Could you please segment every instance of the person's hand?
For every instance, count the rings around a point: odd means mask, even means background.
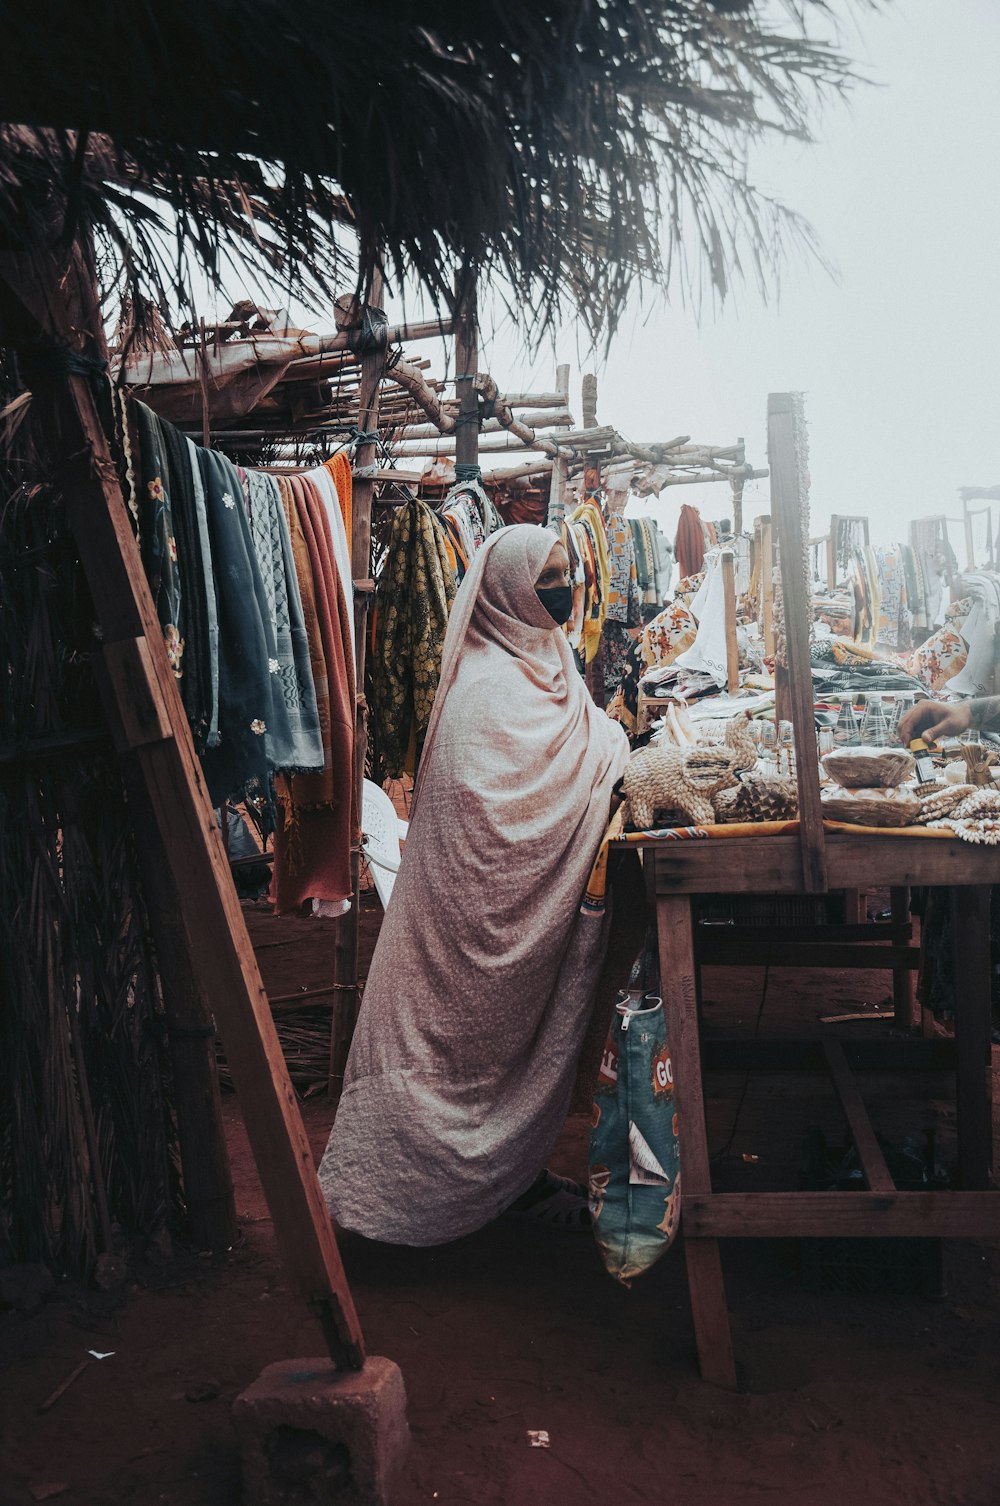
[[[922,736],[928,741],[935,741],[942,737],[958,736],[971,727],[971,715],[968,704],[964,702],[948,704],[932,700],[925,700],[916,704],[901,717],[897,729],[897,735],[904,746],[918,736]]]

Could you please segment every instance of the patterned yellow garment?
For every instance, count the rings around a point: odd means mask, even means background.
[[[399,508],[394,519],[387,555],[376,593],[376,617],[370,687],[371,712],[384,777],[398,777],[419,759],[440,676],[442,650],[456,583],[443,530],[428,506],[416,500]]]
[[[595,576],[593,587],[589,589],[585,608],[582,639],[582,647],[585,664],[591,663],[599,650],[606,615],[610,584],[610,572],[603,516],[594,503],[581,504],[567,521],[584,532],[592,554]]]

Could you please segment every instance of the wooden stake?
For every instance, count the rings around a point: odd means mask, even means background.
[[[479,459],[478,406],[479,400],[475,380],[478,369],[478,340],[477,299],[475,283],[466,268],[456,279],[456,302],[453,322],[455,333],[456,390],[459,398],[459,415],[456,421],[455,454],[456,465],[478,466]]]
[[[739,687],[738,648],[736,617],[735,561],[732,550],[723,550],[720,557],[721,563],[724,598],[727,675],[727,691],[729,695],[735,694]]]
[[[333,961],[334,1001],[332,1013],[328,1092],[332,1103],[338,1104],[359,1005],[358,958],[360,916],[360,832],[352,836],[351,874],[352,882],[352,909],[337,922]],[[371,591],[357,588],[370,577],[371,523],[374,477],[362,474],[352,484],[352,574],[356,585],[354,601],[355,633],[356,709],[354,782],[359,819],[362,807],[368,731],[366,698],[364,693],[366,656]],[[375,433],[378,427],[381,383],[386,370],[384,347],[362,355],[358,426],[363,433]],[[373,469],[376,456],[374,443],[359,445],[354,461],[354,469],[361,473]],[[384,299],[383,279],[375,272],[368,304],[381,309]]]
[[[813,683],[809,647],[811,604],[805,561],[806,537],[802,514],[805,500],[801,490],[797,444],[803,438],[796,433],[795,405],[791,394],[770,394],[768,406],[768,454],[771,477],[772,510],[777,536],[783,600],[787,669],[777,671],[785,681],[794,736],[799,803],[800,839],[804,889],[807,894],[827,891],[826,853],[820,802],[818,754],[815,724]]]

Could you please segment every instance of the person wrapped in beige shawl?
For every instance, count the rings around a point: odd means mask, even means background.
[[[607,940],[606,918],[580,908],[589,874],[606,828],[613,791],[629,760],[626,734],[592,702],[559,625],[569,559],[549,531],[525,524],[505,529],[487,540],[459,590],[446,635],[440,684],[424,747],[404,856],[369,972],[335,1125],[320,1167],[321,1184],[337,1223],[372,1239],[408,1245],[433,1245],[472,1232],[538,1189],[543,1166],[565,1119]]]

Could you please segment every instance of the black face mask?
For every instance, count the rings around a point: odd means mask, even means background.
[[[573,607],[573,596],[572,587],[568,585],[540,588],[536,589],[536,594],[550,616],[557,625],[563,625],[571,618]]]

